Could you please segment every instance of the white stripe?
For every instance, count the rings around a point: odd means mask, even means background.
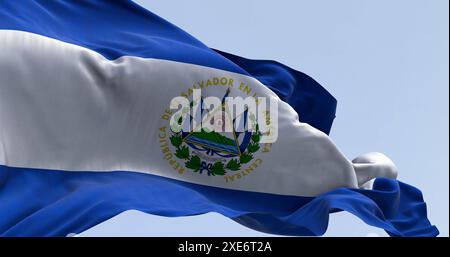
[[[126,56],[110,62],[99,54],[88,49],[27,32],[0,30],[0,164],[11,166],[76,171],[111,171],[120,170],[142,172],[207,185],[233,189],[291,195],[312,196],[340,187],[357,187],[358,183],[353,166],[337,149],[328,136],[306,124],[298,122],[298,116],[292,108],[283,102],[279,103],[279,138],[268,153],[257,152],[255,158],[260,157],[263,161],[259,167],[245,177],[227,183],[223,176],[209,176],[188,171],[181,175],[172,169],[163,157],[158,141],[158,132],[161,125],[161,115],[168,106],[170,99],[191,87],[193,83],[215,77],[226,77],[249,84],[258,95],[276,97],[274,93],[255,79],[238,74],[201,66],[170,61]],[[219,87],[211,87],[206,90],[211,95],[221,95],[224,89]]]

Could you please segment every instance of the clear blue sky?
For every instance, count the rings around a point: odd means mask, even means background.
[[[443,236],[449,236],[449,112],[449,67],[448,0],[442,0],[376,0],[260,1],[240,1],[236,0],[218,1],[198,0],[184,1],[167,0],[161,1],[138,0],[141,5],[185,30],[209,46],[246,57],[261,59],[274,59],[312,76],[332,93],[338,100],[338,110],[331,136],[343,153],[350,159],[368,151],[380,151],[392,158],[399,168],[399,179],[421,189],[428,204],[429,219],[437,226]],[[245,228],[217,214],[207,214],[194,217],[172,218],[161,217],[130,211],[122,214],[83,233],[90,236],[260,236],[264,234]],[[386,235],[382,230],[370,227],[347,213],[331,214],[329,229],[325,236],[347,236]]]

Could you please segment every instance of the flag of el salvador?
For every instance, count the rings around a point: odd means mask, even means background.
[[[151,214],[174,217],[216,212],[254,230],[281,235],[322,235],[326,231],[329,213],[346,210],[370,225],[382,228],[391,236],[436,236],[439,230],[427,220],[426,206],[419,190],[397,180],[397,169],[390,159],[379,153],[364,154],[350,162],[328,136],[335,116],[337,100],[309,76],[277,62],[265,60],[252,60],[209,48],[187,33],[131,1],[85,0],[81,1],[59,0],[52,1],[42,0],[16,1],[0,0],[0,236],[64,236],[70,233],[79,233],[126,210],[135,209]],[[172,113],[168,106],[171,98],[178,96],[192,97],[193,89],[200,89],[205,96],[264,96],[278,102],[278,140],[270,144],[260,143],[258,133],[236,133],[232,141],[215,134],[215,142],[200,133],[195,139],[191,134],[171,131],[168,118]]]

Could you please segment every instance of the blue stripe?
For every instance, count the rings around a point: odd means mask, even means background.
[[[89,0],[69,1],[28,0],[26,1],[1,1],[0,6],[0,29],[7,29],[31,32],[90,49],[99,53],[110,60],[123,56],[133,56],[162,59],[194,64],[225,70],[255,77],[271,89],[296,110],[300,117],[300,121],[307,123],[329,134],[336,110],[336,100],[323,88],[316,82],[306,75],[273,61],[255,60],[250,60],[211,49],[182,30],[134,3],[130,1]]]
[[[200,214],[213,211],[220,213],[246,226],[264,232],[286,235],[321,235],[326,231],[329,213],[341,210],[351,212],[368,224],[385,229],[391,236],[437,236],[438,230],[427,220],[426,207],[420,191],[413,187],[395,180],[381,178],[376,180],[374,190],[362,190],[341,188],[314,198],[310,197],[284,196],[280,195],[223,189],[184,182],[153,175],[119,171],[108,173],[77,172],[15,168],[0,166],[0,236],[64,236],[70,233],[79,233],[126,210],[134,209],[153,214],[172,217]]]

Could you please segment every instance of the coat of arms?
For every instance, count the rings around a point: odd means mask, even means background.
[[[171,131],[170,142],[176,149],[175,156],[184,161],[185,167],[195,172],[202,173],[205,171],[208,175],[224,175],[229,171],[237,171],[241,169],[241,165],[248,163],[253,160],[253,154],[257,152],[260,148],[261,133],[256,122],[252,123],[257,125],[251,130],[248,129],[243,132],[236,131],[237,126],[242,126],[247,127],[249,119],[255,119],[254,115],[245,110],[240,116],[233,118],[227,109],[224,102],[231,90],[228,89],[222,99],[222,106],[208,115],[213,115],[215,129],[210,129],[202,128],[198,130],[188,131],[181,130],[177,132]],[[225,124],[232,124],[231,132],[225,132],[224,128]],[[182,120],[180,116],[179,121],[181,126]],[[194,119],[191,114],[188,119]],[[238,118],[240,124],[235,124]],[[204,104],[201,101],[200,105]]]

